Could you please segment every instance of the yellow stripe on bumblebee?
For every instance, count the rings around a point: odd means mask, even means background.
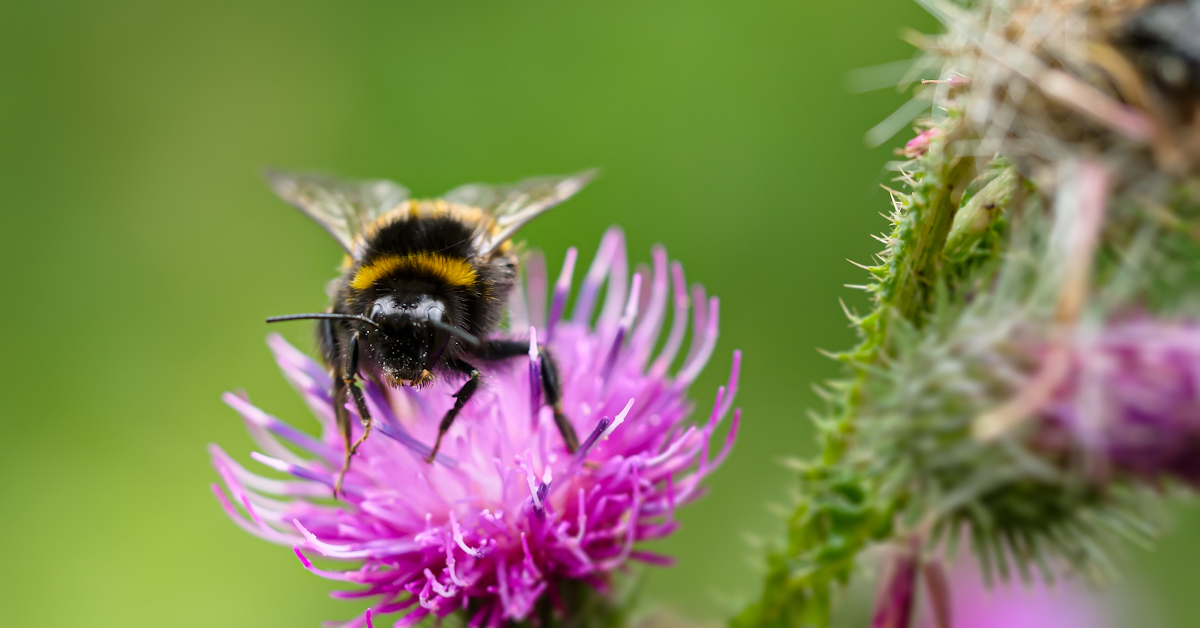
[[[450,257],[436,253],[422,252],[403,255],[384,255],[360,267],[350,283],[352,288],[361,291],[368,289],[379,280],[394,274],[402,273],[429,276],[439,279],[455,287],[470,287],[475,285],[478,279],[478,275],[474,268],[464,259]]]

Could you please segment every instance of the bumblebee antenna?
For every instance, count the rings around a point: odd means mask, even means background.
[[[377,328],[379,327],[378,323],[366,316],[358,315],[331,313],[308,313],[304,314],[298,314],[268,317],[265,322],[272,323],[299,320],[355,320],[367,323]]]
[[[265,322],[272,323],[299,320],[355,320],[366,323],[378,328],[378,323],[368,317],[359,315],[332,313],[306,313],[268,317]],[[477,347],[481,344],[478,337],[455,326],[432,319],[420,319],[409,317],[414,322],[424,323],[455,336],[473,347]]]
[[[423,322],[457,337],[469,345],[476,348],[480,346],[480,340],[475,336],[455,326],[451,325],[433,319],[417,320]]]

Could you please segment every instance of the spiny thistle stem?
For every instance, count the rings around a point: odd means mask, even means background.
[[[883,284],[880,299],[882,303],[895,309],[907,320],[919,326],[930,305],[930,299],[938,277],[945,245],[955,220],[955,214],[966,187],[973,178],[975,161],[971,155],[959,155],[954,144],[965,137],[965,130],[960,120],[952,120],[948,128],[930,142],[930,151],[926,153],[925,174],[910,196],[911,206],[897,233],[897,243],[892,253],[894,271]]]
[[[885,263],[869,269],[879,282],[869,287],[876,299],[876,311],[856,321],[862,340],[856,349],[834,356],[852,368],[854,375],[849,381],[835,383],[829,395],[830,417],[817,419],[822,448],[818,463],[799,465],[802,498],[787,523],[789,533],[786,547],[770,553],[762,597],[730,622],[733,628],[811,626],[827,626],[833,613],[833,592],[848,581],[858,555],[865,547],[891,535],[897,504],[879,498],[876,487],[846,464],[846,453],[855,441],[855,414],[860,403],[868,372],[876,366],[886,345],[889,312],[900,312],[915,325],[924,319],[932,303],[932,295],[942,264],[942,254],[964,191],[975,175],[975,160],[970,156],[946,155],[953,143],[966,138],[961,118],[952,115],[932,138],[930,151],[916,163],[915,190],[893,201],[905,210],[897,216]]]

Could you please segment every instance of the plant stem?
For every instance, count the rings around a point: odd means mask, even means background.
[[[894,272],[881,293],[883,304],[893,308],[915,325],[920,326],[931,303],[931,298],[942,262],[942,254],[955,219],[958,204],[974,172],[975,159],[968,155],[956,155],[955,145],[965,134],[961,120],[957,118],[947,132],[934,139],[925,157],[925,173],[911,195],[912,204],[898,230],[898,241],[893,253]]]

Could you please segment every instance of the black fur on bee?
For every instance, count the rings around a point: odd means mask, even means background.
[[[345,182],[318,175],[267,174],[276,193],[324,226],[347,252],[347,261],[332,290],[332,306],[327,313],[271,317],[268,321],[318,319],[317,337],[321,355],[332,376],[334,408],[345,447],[345,460],[333,490],[336,498],[355,451],[371,434],[371,417],[357,379],[362,375],[382,385],[422,387],[440,377],[466,380],[455,394],[455,404],[444,416],[426,460],[433,462],[446,432],[480,385],[482,373],[475,365],[527,355],[529,342],[494,338],[517,278],[517,261],[508,240],[523,224],[577,192],[593,177],[591,171],[572,176],[531,179],[511,186],[491,187],[474,184],[458,188],[435,200],[410,200],[406,189],[389,181]],[[579,442],[572,426],[563,413],[557,368],[550,354],[542,351],[542,386],[567,450],[574,453]],[[354,403],[363,426],[361,438],[352,443],[347,400]]]

